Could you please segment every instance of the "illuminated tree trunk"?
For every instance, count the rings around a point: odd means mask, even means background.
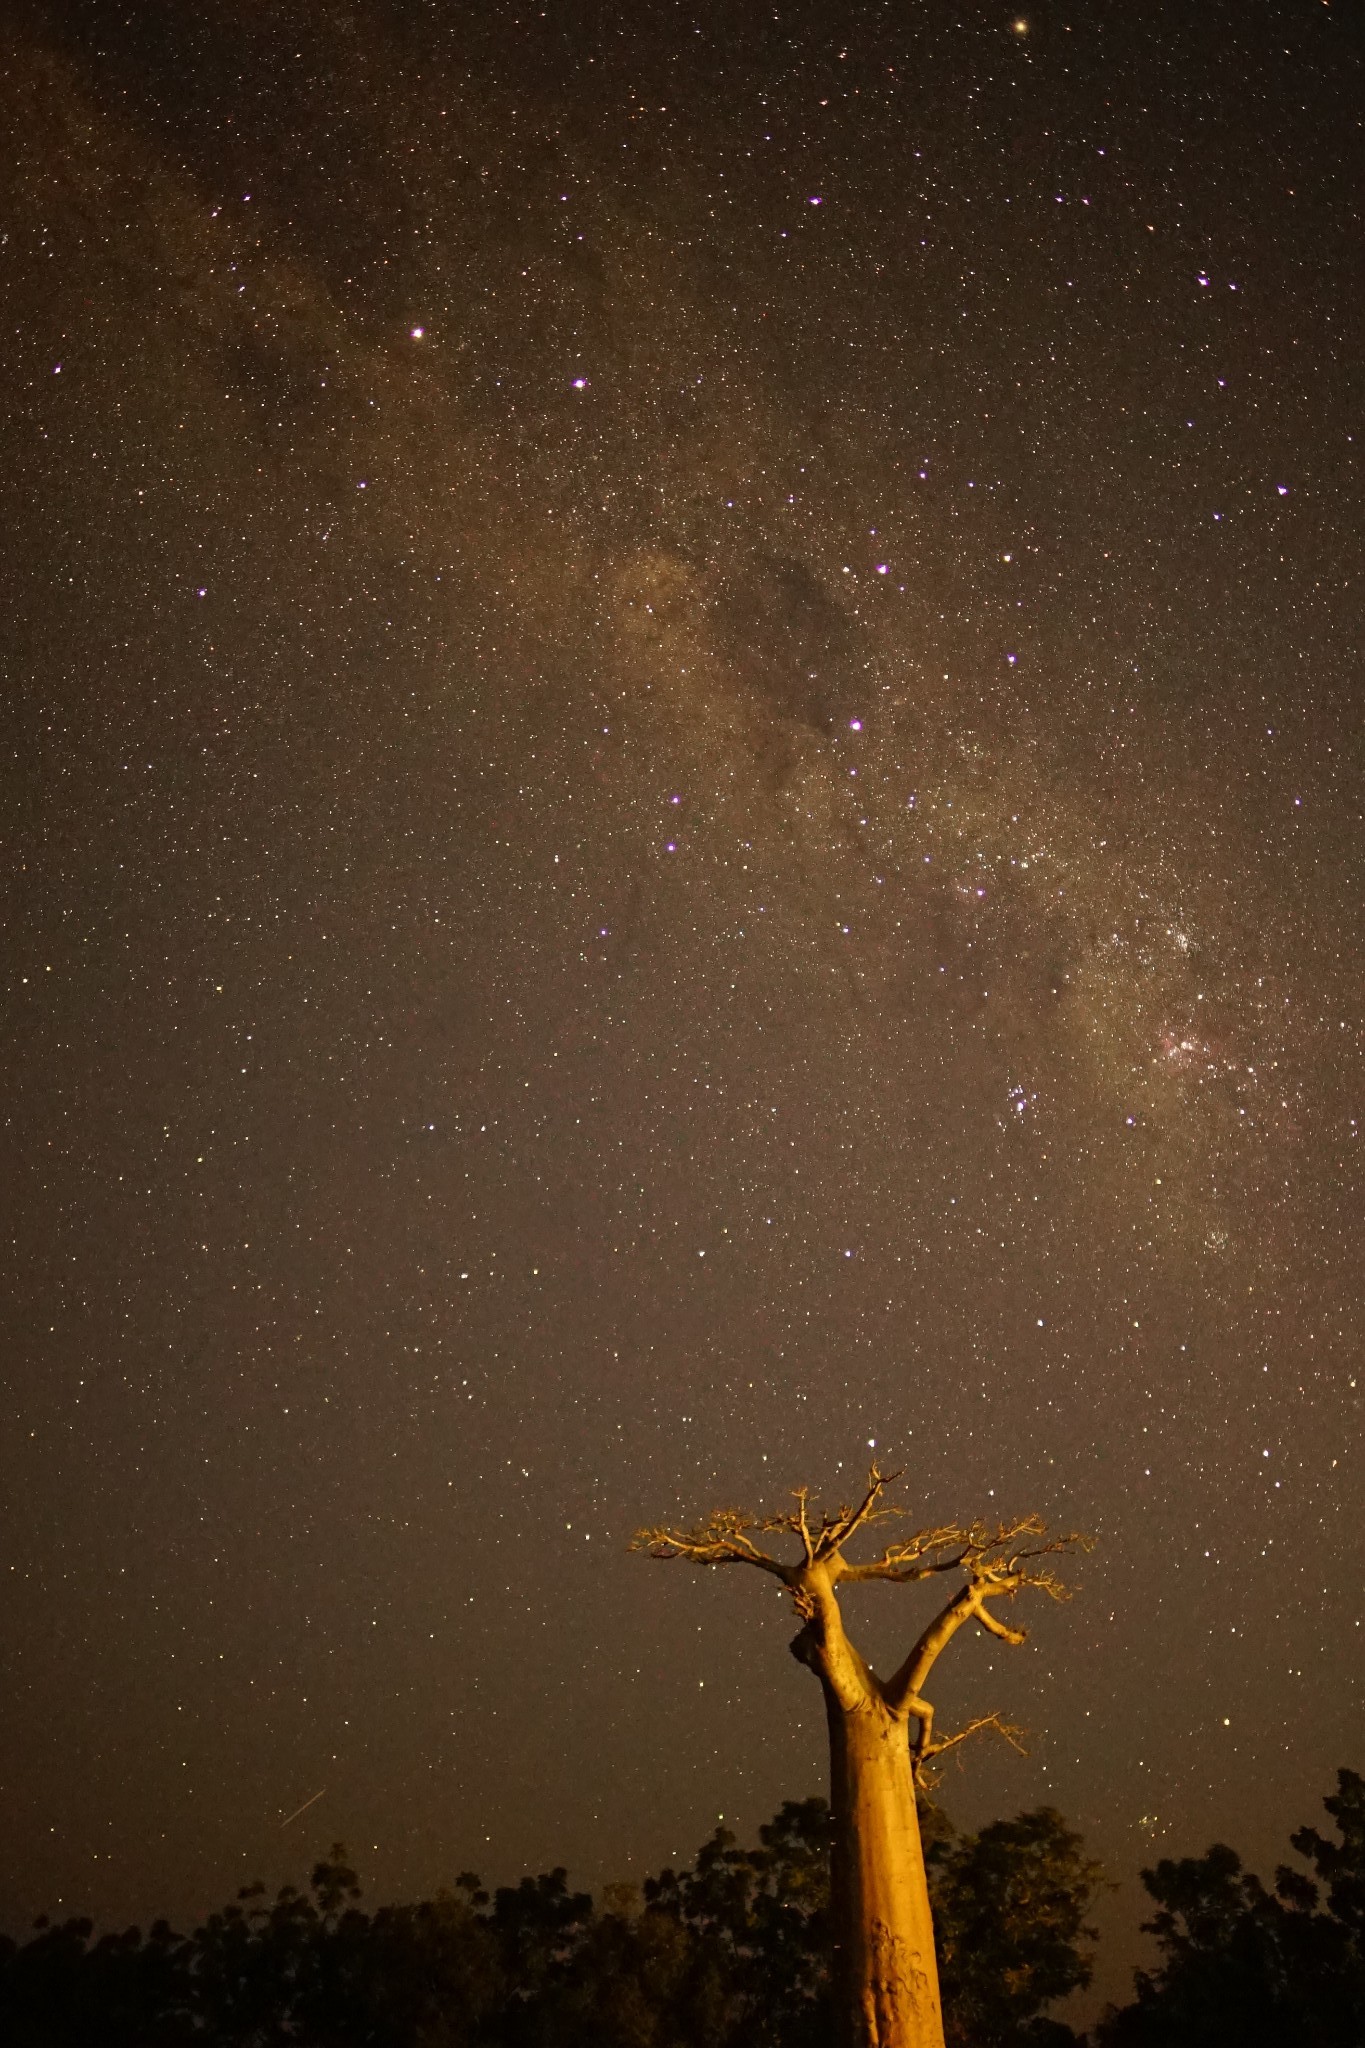
[[[935,1946],[906,1722],[874,1698],[847,1711],[827,1683],[824,1687],[830,1741],[832,1810],[835,1830],[832,1881],[835,1992],[840,2042],[847,2048],[942,2048],[943,2032]]]
[[[1033,1515],[997,1525],[952,1525],[920,1530],[861,1563],[846,1559],[843,1546],[860,1530],[897,1512],[879,1505],[888,1482],[874,1464],[862,1502],[812,1520],[807,1490],[796,1489],[794,1510],[758,1517],[721,1509],[693,1530],[656,1527],[638,1532],[636,1547],[659,1559],[684,1558],[701,1565],[749,1564],[781,1580],[803,1624],[789,1648],[819,1679],[827,1711],[831,1759],[831,1804],[835,1829],[832,1894],[838,2048],[943,2048],[944,2039],[933,1929],[916,1803],[916,1775],[931,1759],[987,1726],[1016,1741],[1018,1734],[994,1714],[982,1715],[948,1738],[934,1736],[934,1710],[923,1689],[940,1653],[969,1621],[997,1639],[1018,1646],[1025,1634],[994,1615],[991,1604],[1031,1586],[1059,1600],[1066,1593],[1047,1560],[1089,1544],[1083,1536],[1050,1536]],[[897,1671],[879,1679],[844,1632],[838,1587],[878,1581],[905,1584],[960,1572],[964,1582],[928,1622]],[[758,1545],[752,1534],[787,1533],[800,1541],[800,1555],[786,1562]]]

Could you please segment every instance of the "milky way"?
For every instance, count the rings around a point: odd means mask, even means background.
[[[1359,1751],[1361,943],[1359,57],[1336,8],[1075,10],[773,8],[477,11],[312,5],[250,17],[211,5],[20,9],[5,52],[6,726],[6,1484],[10,1921],[42,1909],[185,1916],[344,1837],[376,1896],[566,1861],[585,1882],[641,1871],[821,1785],[820,1721],[776,1601],[626,1557],[636,1524],[855,1481],[873,1444],[928,1521],[1031,1508],[1101,1537],[1074,1604],[1040,1616],[1024,1653],[966,1645],[945,1680],[944,1713],[1002,1707],[1034,1731],[1029,1756],[975,1754],[942,1794],[964,1821],[1053,1800],[1118,1876],[1109,1984],[1121,1988],[1142,1858],[1227,1837],[1265,1861]],[[905,1636],[913,1595],[858,1608],[874,1655]]]

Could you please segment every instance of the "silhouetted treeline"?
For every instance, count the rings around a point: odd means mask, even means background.
[[[786,1804],[747,1850],[720,1829],[685,1871],[666,1870],[642,1887],[608,1886],[600,1902],[569,1890],[562,1868],[489,1894],[471,1873],[431,1900],[366,1912],[342,1848],[315,1868],[307,1894],[288,1887],[269,1903],[258,1885],[185,1938],[164,1925],[94,1939],[88,1920],[42,1927],[25,1944],[0,1943],[0,2041],[8,2048],[472,2048],[826,2048],[832,2033],[827,1994],[829,1814],[822,1800]],[[1362,2048],[1365,2043],[1365,1780],[1345,1771],[1328,1806],[1342,1840],[1304,1828],[1292,1839],[1317,1878],[1281,1870],[1270,1893],[1224,1848],[1142,1874],[1155,1903],[1160,1968],[1138,1975],[1136,2001],[1100,2022],[1096,2048]],[[932,1807],[924,1815],[950,2048],[1071,2048],[1078,2038],[1045,2008],[1089,1981],[1092,1938],[1085,1916],[1101,1879],[1077,1835],[1048,1807],[962,1836]]]
[[[362,1911],[358,1882],[340,1847],[314,1869],[308,1894],[287,1888],[269,1903],[254,1886],[186,1938],[160,1925],[92,1940],[88,1920],[47,1928],[0,1959],[0,2037],[8,2048],[179,2048],[185,2043],[264,2048],[662,2048],[826,2048],[832,2031],[827,1996],[829,1813],[823,1800],[786,1804],[748,1850],[719,1829],[687,1870],[666,1870],[642,1887],[608,1887],[600,1903],[569,1889],[562,1868],[488,1894],[471,1873],[432,1900]],[[936,1809],[926,1810],[926,1829],[955,2042],[1064,2048],[1075,2036],[1038,2019],[1043,2007],[1089,1978],[1085,1909],[1100,1877],[1077,1838],[1049,1808],[960,1837]]]
[[[1285,1865],[1277,1869],[1273,1891],[1243,1869],[1235,1850],[1216,1844],[1204,1857],[1162,1861],[1141,1879],[1159,1909],[1144,1928],[1157,1938],[1160,1966],[1136,1974],[1134,2003],[1105,2017],[1098,2030],[1098,2048],[1365,2048],[1365,1777],[1342,1769],[1336,1794],[1323,1801],[1341,1839],[1334,1841],[1308,1825],[1291,1836],[1292,1847],[1312,1868],[1313,1875]]]

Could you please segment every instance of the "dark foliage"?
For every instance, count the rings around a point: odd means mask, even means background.
[[[8,2048],[416,2048],[825,2048],[831,2028],[827,1981],[830,1820],[823,1800],[786,1803],[749,1849],[719,1829],[685,1871],[666,1870],[643,1887],[609,1886],[600,1905],[569,1889],[562,1869],[487,1894],[471,1874],[432,1900],[365,1913],[342,1847],[314,1869],[308,1894],[287,1887],[269,1904],[254,1886],[187,1938],[159,1926],[93,1940],[88,1920],[41,1928],[27,1944],[0,1946],[0,2038]],[[963,1837],[932,1807],[924,1813],[953,2048],[1052,2048],[1075,2037],[1039,2018],[1046,2004],[1089,1979],[1084,1914],[1099,1875],[1057,1815],[1047,1808]]]
[[[1145,1926],[1157,1939],[1162,1958],[1155,1972],[1137,1972],[1135,2002],[1106,2016],[1099,2029],[1100,2048],[1298,2048],[1361,2048],[1365,2041],[1365,1778],[1345,1769],[1338,1774],[1338,1791],[1323,1802],[1340,1832],[1337,1842],[1306,1826],[1291,1837],[1293,1847],[1312,1867],[1314,1876],[1289,1866],[1278,1869],[1273,1892],[1245,1870],[1233,1849],[1217,1844],[1203,1857],[1163,1861],[1141,1876],[1159,1910]]]
[[[1040,2017],[1045,2007],[1091,1981],[1089,1952],[1096,1935],[1085,1923],[1088,1908],[1103,1879],[1100,1867],[1084,1856],[1082,1841],[1052,1808],[1043,1808],[989,1825],[974,1837],[943,1837],[927,1850],[939,1951],[948,2048],[1060,2048],[1076,2038],[1063,2024]]]

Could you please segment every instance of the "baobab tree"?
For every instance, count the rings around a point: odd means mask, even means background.
[[[835,1827],[832,1884],[836,2005],[845,2048],[943,2048],[943,2027],[931,1912],[918,1821],[916,1789],[930,1761],[981,1730],[992,1729],[1019,1747],[1019,1733],[995,1713],[980,1716],[952,1735],[941,1734],[924,1688],[937,1659],[959,1630],[971,1621],[1001,1641],[1019,1646],[1026,1632],[1001,1620],[993,1605],[1033,1588],[1058,1601],[1069,1596],[1049,1561],[1089,1545],[1076,1535],[1050,1536],[1037,1516],[999,1524],[948,1525],[918,1530],[862,1562],[849,1561],[844,1550],[856,1534],[907,1512],[882,1503],[886,1489],[900,1474],[883,1475],[874,1464],[860,1503],[813,1516],[807,1488],[796,1490],[794,1509],[758,1517],[722,1509],[691,1530],[658,1527],[639,1531],[632,1547],[657,1559],[682,1558],[701,1566],[743,1564],[765,1571],[786,1586],[802,1624],[790,1650],[821,1681],[830,1743],[830,1800]],[[875,1675],[845,1632],[836,1589],[874,1581],[897,1584],[957,1577],[961,1582],[921,1633],[896,1671],[886,1680]],[[754,1539],[773,1535],[795,1537],[800,1553],[784,1561]]]

